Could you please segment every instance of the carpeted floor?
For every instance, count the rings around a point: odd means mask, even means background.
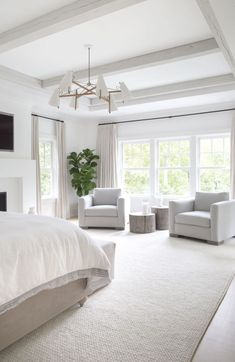
[[[26,337],[0,353],[0,362],[69,362],[74,361],[89,362],[182,362],[190,360],[200,340],[224,295],[235,273],[235,246],[234,241],[229,241],[225,245],[218,247],[211,246],[200,242],[183,239],[168,238],[168,232],[158,232],[151,234],[139,235],[116,231],[101,231],[91,230],[90,233],[96,237],[105,238],[117,242],[116,269],[116,277],[111,285],[93,295],[82,308],[73,307]]]

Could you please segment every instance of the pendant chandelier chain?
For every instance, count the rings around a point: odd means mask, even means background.
[[[88,83],[86,83],[90,86],[91,85],[90,76],[90,72],[91,60],[91,56],[90,51],[91,53],[91,49],[92,48],[88,47]]]

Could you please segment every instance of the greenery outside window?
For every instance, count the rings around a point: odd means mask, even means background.
[[[123,187],[125,192],[129,194],[150,194],[150,142],[144,141],[142,142],[124,142],[122,145],[122,181]]]
[[[55,160],[54,156],[55,152],[54,153],[55,142],[52,140],[40,140],[39,145],[40,168],[41,188],[41,195],[43,199],[57,198],[56,197],[56,173]]]
[[[199,187],[200,191],[215,192],[225,191],[229,191],[230,185],[230,137],[227,135],[220,135],[222,136],[201,137],[199,140]]]
[[[157,169],[158,177],[158,194],[165,196],[186,196],[190,194],[190,139],[180,139],[178,140],[166,140],[158,141],[158,171]]]

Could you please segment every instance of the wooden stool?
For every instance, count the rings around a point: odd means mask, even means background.
[[[155,225],[155,215],[154,213],[144,214],[140,212],[138,213],[133,213],[129,214],[130,230],[130,232],[137,233],[149,233],[154,232],[156,228]]]
[[[167,230],[168,228],[168,224],[169,224],[168,220],[169,216],[169,207],[167,206],[154,206],[151,208],[152,214],[153,212],[156,216],[156,229],[161,230]]]

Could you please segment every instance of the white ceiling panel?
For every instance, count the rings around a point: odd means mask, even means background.
[[[62,74],[67,70],[77,70],[86,68],[87,58],[83,43],[90,43],[95,45],[92,51],[92,65],[95,66],[139,55],[158,50],[165,49],[205,39],[211,37],[211,33],[197,5],[195,0],[149,0],[102,17],[30,43],[0,55],[0,64],[35,77],[43,79]],[[46,1],[52,5],[56,3],[63,3],[63,1]],[[25,0],[19,3],[31,3]],[[32,9],[37,5],[33,2]]]
[[[24,23],[32,20],[49,12],[74,2],[76,0],[42,0],[38,1],[26,0],[0,0],[0,33],[4,32],[8,30],[16,27]]]
[[[232,73],[222,53],[214,53],[190,59],[182,60],[160,65],[129,72],[110,76],[109,77],[105,76],[105,80],[108,86],[112,88],[115,88],[119,81],[124,81],[131,90],[141,89],[164,85],[165,84],[169,84],[210,77]]]
[[[133,106],[124,106],[119,108],[118,111],[112,113],[111,116],[107,114],[107,110],[101,110],[94,112],[97,118],[103,116],[103,120],[105,120],[105,117],[112,121],[112,119],[125,120],[124,116],[126,115],[137,114],[139,119],[141,113],[145,114],[148,112],[154,112],[169,111],[173,109],[175,114],[175,109],[180,109],[182,113],[186,108],[202,106],[207,106],[206,110],[209,109],[208,105],[216,105],[219,109],[222,103],[224,108],[230,108],[234,107],[235,97],[235,91],[230,91],[226,92],[221,92],[198,96],[180,98],[176,99],[167,100],[156,102],[141,104]]]

